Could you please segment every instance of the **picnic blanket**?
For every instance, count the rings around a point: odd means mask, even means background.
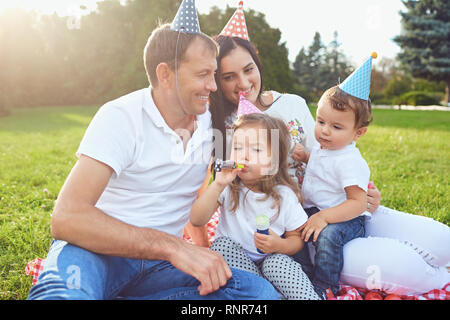
[[[394,296],[377,290],[369,290],[360,288],[356,288],[342,284],[336,297],[331,292],[327,291],[327,300],[365,300],[366,297],[369,298],[369,293],[377,293],[383,299]],[[406,296],[395,296],[402,300],[450,300],[450,282],[441,289],[435,289],[420,295]],[[28,263],[25,269],[25,273],[30,276],[32,276],[32,284],[35,285],[37,281],[39,274],[43,271],[45,259],[37,258]]]
[[[340,285],[340,290],[335,297],[330,291],[327,291],[327,300],[379,300],[384,299],[388,300],[392,299],[399,300],[450,300],[450,283],[447,283],[442,289],[434,289],[428,292],[418,295],[407,295],[399,296],[393,295],[377,290],[369,290],[362,288],[355,288],[344,284]],[[26,275],[32,276],[32,285],[36,284],[38,278],[44,267],[45,259],[37,258],[28,263],[25,269]],[[207,230],[210,241],[214,239],[217,223],[218,225],[218,213],[217,211],[207,225]],[[184,241],[192,242],[191,238],[185,233],[183,237]]]

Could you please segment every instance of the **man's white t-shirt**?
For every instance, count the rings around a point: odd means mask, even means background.
[[[316,145],[311,151],[303,183],[302,190],[304,202],[304,208],[316,207],[320,210],[336,206],[347,200],[345,187],[356,185],[367,193],[370,176],[370,169],[357,148],[354,142],[341,149],[335,150],[320,149],[320,145]],[[367,211],[362,214],[371,217],[370,213]]]
[[[229,186],[226,187],[219,197],[218,201],[221,205],[221,211],[215,237],[218,238],[224,236],[228,237],[241,244],[251,259],[255,261],[260,260],[268,254],[258,253],[254,241],[254,234],[256,231],[256,223],[255,219],[257,215],[264,214],[271,220],[270,229],[280,236],[287,231],[295,230],[306,222],[308,218],[297,198],[294,192],[288,186],[277,186],[276,191],[281,195],[281,204],[279,216],[274,220],[275,216],[278,211],[272,196],[266,200],[262,201],[267,195],[254,192],[242,185],[239,197],[239,203],[235,212],[232,211],[231,195]]]
[[[87,129],[77,152],[78,157],[83,154],[106,164],[111,167],[114,171],[103,193],[95,206],[112,217],[134,226],[152,228],[180,237],[189,218],[191,208],[205,177],[212,149],[211,117],[209,111],[197,116],[197,128],[188,143],[185,151],[181,138],[167,124],[155,104],[149,87],[134,92],[107,103],[99,109]]]

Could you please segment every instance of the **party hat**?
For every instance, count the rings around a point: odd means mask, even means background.
[[[243,92],[239,92],[239,94],[240,98],[237,112],[237,116],[248,114],[258,113],[262,113],[262,111],[260,110],[247,99],[245,97]]]
[[[195,0],[183,0],[173,21],[171,26],[171,30],[187,33],[197,34],[200,33],[200,28],[199,26],[198,17],[195,5]]]
[[[372,65],[372,59],[375,59],[377,57],[377,53],[373,52],[371,56],[356,70],[343,82],[339,86],[339,88],[347,93],[363,100],[369,100],[370,86],[371,73]]]
[[[247,31],[247,26],[245,20],[243,9],[243,1],[240,1],[237,9],[220,34],[221,35],[231,37],[239,37],[246,40],[250,40]]]

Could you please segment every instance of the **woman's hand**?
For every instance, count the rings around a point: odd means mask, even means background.
[[[370,213],[374,213],[376,211],[380,204],[381,198],[381,194],[375,185],[371,180],[369,183],[367,197],[367,209]]]

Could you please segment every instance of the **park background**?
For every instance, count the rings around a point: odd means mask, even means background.
[[[108,101],[148,85],[142,60],[143,50],[149,35],[159,21],[172,22],[181,0],[104,0],[91,7],[83,5],[70,9],[72,14],[62,16],[56,13],[44,13],[28,8],[0,8],[0,299],[25,299],[32,281],[24,272],[27,262],[37,257],[45,257],[51,240],[50,233],[51,213],[59,191],[76,160],[75,152],[86,128],[98,108]],[[448,200],[449,188],[450,113],[443,111],[412,111],[388,109],[374,109],[374,120],[367,135],[357,144],[372,169],[372,178],[382,193],[382,204],[403,211],[426,216],[450,225]],[[383,48],[367,47],[367,58],[373,50],[381,52],[380,58],[374,61],[370,96],[374,105],[422,105],[447,106],[450,71],[450,5],[448,1],[403,1],[396,16],[402,28],[392,40],[399,50],[392,58],[382,54]],[[264,14],[243,3],[250,38],[258,50],[264,67],[265,89],[299,94],[306,99],[314,116],[316,102],[325,89],[345,79],[365,59],[349,51],[344,51],[337,27],[329,42],[318,31],[296,52],[290,52],[279,28],[270,25]],[[236,9],[236,5],[223,8],[213,7],[199,15],[201,30],[210,35],[218,34]],[[326,23],[333,26],[341,19],[336,13],[335,21],[329,18]],[[360,8],[347,7],[356,16],[361,15]],[[310,9],[307,1],[298,1],[304,4],[305,13]],[[297,21],[293,17],[292,28],[296,28]],[[290,3],[280,0],[278,5]],[[300,28],[297,36],[303,37]]]

